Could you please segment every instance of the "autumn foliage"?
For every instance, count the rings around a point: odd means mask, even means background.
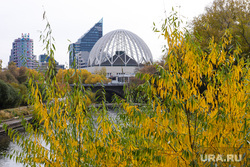
[[[42,103],[41,94],[36,83],[30,82],[32,96],[30,100],[39,121],[42,125],[36,130],[31,124],[26,124],[26,130],[31,137],[25,138],[11,131],[9,133],[17,143],[21,145],[23,149],[22,153],[13,154],[18,162],[31,165],[60,166],[167,166],[171,167],[180,166],[207,166],[224,165],[224,161],[201,161],[201,155],[207,154],[224,154],[242,155],[240,161],[226,162],[226,165],[247,166],[248,160],[249,139],[250,83],[250,76],[249,63],[240,58],[241,51],[239,47],[230,53],[225,49],[230,43],[233,37],[226,31],[223,36],[221,44],[217,44],[211,39],[209,47],[209,54],[201,49],[200,45],[193,41],[188,32],[181,32],[176,21],[178,15],[174,14],[167,18],[160,31],[165,38],[169,49],[165,57],[167,69],[157,65],[157,75],[147,74],[139,76],[147,81],[143,86],[147,96],[147,103],[141,106],[136,106],[124,100],[118,101],[122,106],[115,120],[111,119],[105,106],[97,109],[89,106],[89,96],[80,85],[70,92],[66,92],[66,95],[56,90],[55,78],[50,85],[45,85],[47,98],[51,103]]]
[[[70,84],[74,84],[78,83],[87,84],[106,83],[110,81],[105,77],[107,76],[96,74],[92,74],[85,69],[70,69],[66,70],[60,69],[57,74],[56,77],[58,83],[63,83],[67,82]]]
[[[242,53],[239,56],[249,60],[250,48],[250,28],[249,24],[250,10],[250,5],[248,0],[214,0],[211,5],[207,6],[204,13],[194,18],[191,24],[192,33],[195,37],[195,41],[199,41],[201,48],[209,52],[209,41],[213,38],[216,43],[221,43],[221,38],[224,34],[226,29],[231,32],[232,38],[230,44],[225,49],[229,52],[232,50],[236,49],[237,45],[241,46]]]

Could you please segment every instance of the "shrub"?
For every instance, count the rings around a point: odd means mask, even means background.
[[[21,98],[20,105],[27,105],[27,101],[28,95],[27,87],[23,84],[11,83],[12,88],[13,87],[18,91]]]
[[[8,108],[12,108],[18,106],[21,100],[21,98],[17,90],[10,85],[1,80],[0,81],[0,109]]]
[[[26,82],[28,78],[27,72],[28,68],[26,67],[20,67],[18,71],[19,73],[17,77],[16,77],[20,84]]]
[[[0,79],[7,83],[12,83],[13,82],[18,83],[18,81],[15,77],[11,72],[7,70],[8,71],[0,72]]]
[[[105,83],[105,84],[109,82],[110,80],[105,77],[105,76],[97,74],[91,74],[93,75],[89,75],[87,79],[85,81],[86,84],[94,84],[101,83]]]

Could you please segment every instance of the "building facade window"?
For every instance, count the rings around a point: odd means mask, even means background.
[[[80,38],[79,38],[77,42],[70,45],[69,60],[69,64],[71,69],[72,68],[75,66],[78,66],[75,68],[82,68],[87,67],[87,62],[89,54],[91,50],[95,44],[103,35],[103,19],[102,19],[94,25],[91,29]],[[79,56],[82,54],[78,54],[81,52],[84,53],[84,56]],[[83,59],[80,61],[78,60]],[[84,65],[79,64],[81,63]],[[82,63],[83,61],[85,63]]]

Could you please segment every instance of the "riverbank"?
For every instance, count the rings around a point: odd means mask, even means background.
[[[3,125],[5,124],[9,127],[7,128],[18,129],[23,128],[22,123],[21,125],[22,119],[20,118],[14,118],[10,119],[2,121],[2,123],[0,125],[0,135],[6,135],[6,133],[4,129],[3,130]],[[31,122],[33,120],[32,115],[26,115],[28,116],[24,117],[25,120],[29,122]]]
[[[10,119],[17,118],[21,116],[26,116],[31,114],[32,112],[32,108],[27,106],[19,106],[21,107],[14,108],[4,109],[0,110],[0,121],[2,121]]]
[[[6,109],[0,110],[0,135],[6,135],[6,133],[4,129],[3,128],[3,124],[7,124],[8,126],[8,128],[17,129],[22,129],[22,123],[21,125],[22,120],[21,117],[24,117],[25,120],[29,122],[33,121],[32,120],[32,108],[27,106],[19,106],[21,107]]]
[[[29,122],[33,121],[32,120],[32,118],[31,111],[32,113],[31,107],[24,106],[24,107],[15,108],[11,109],[0,110],[0,118],[5,118],[5,119],[2,119],[0,125],[0,135],[6,135],[6,133],[4,129],[3,128],[3,124],[7,124],[8,126],[8,128],[17,129],[22,129],[22,123],[21,125],[22,120],[20,117],[24,116],[24,119]],[[122,104],[110,103],[105,103],[105,107],[109,109],[121,108]],[[96,108],[102,108],[103,106],[103,104],[93,104],[88,107],[90,107],[92,106]],[[136,103],[132,105],[139,106],[143,105],[142,104]],[[7,118],[9,118],[10,119],[6,119]],[[12,117],[10,118],[8,117]]]

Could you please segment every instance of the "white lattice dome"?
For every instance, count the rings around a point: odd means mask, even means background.
[[[108,33],[98,40],[92,49],[90,53],[88,61],[88,65],[89,67],[96,66],[139,66],[146,63],[151,63],[153,62],[153,58],[150,50],[144,41],[139,37],[135,34],[129,31],[125,30],[116,30]]]

